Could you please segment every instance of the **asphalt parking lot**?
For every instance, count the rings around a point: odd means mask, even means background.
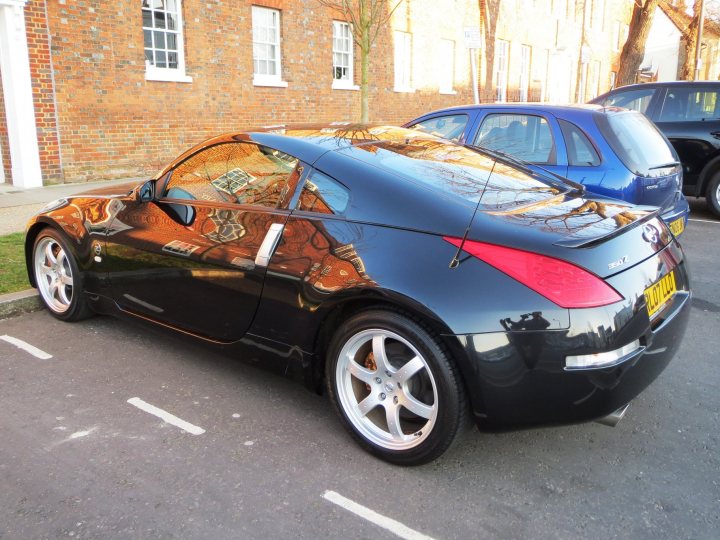
[[[384,464],[361,451],[344,431],[325,398],[311,394],[297,384],[191,344],[121,321],[101,316],[76,324],[60,323],[43,311],[0,321],[0,539],[35,538],[462,538],[720,538],[720,247],[720,222],[705,211],[704,201],[693,201],[691,221],[681,239],[689,259],[695,295],[690,324],[680,351],[663,375],[632,404],[624,420],[615,428],[592,424],[495,434],[470,431],[449,453],[428,466],[406,469]]]

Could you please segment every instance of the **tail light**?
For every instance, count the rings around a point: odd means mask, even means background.
[[[461,238],[443,237],[446,241],[457,247],[463,246],[463,250],[503,272],[560,306],[566,308],[587,308],[608,305],[624,299],[617,292],[599,277],[584,269],[568,262],[555,258],[522,250],[469,240],[463,243]]]

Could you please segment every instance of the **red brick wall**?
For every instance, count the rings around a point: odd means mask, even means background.
[[[58,183],[63,181],[63,174],[61,166],[58,130],[55,108],[52,65],[50,51],[49,34],[47,25],[45,0],[29,0],[25,7],[25,18],[33,95],[33,101],[35,112],[40,161],[44,184]]]
[[[262,0],[281,8],[282,72],[287,88],[254,87],[252,83],[251,3],[246,1],[184,0],[183,5],[186,69],[193,83],[145,81],[141,4],[140,0],[96,1],[77,2],[60,0],[48,3],[63,168],[66,181],[151,174],[184,149],[212,135],[254,125],[316,121],[350,121],[359,119],[360,91],[331,90],[332,40],[332,12],[314,0]],[[371,121],[403,122],[434,108],[470,102],[473,94],[468,84],[457,87],[457,95],[440,95],[436,87],[423,88],[412,94],[393,92],[392,30],[384,28],[373,49],[370,112]],[[438,14],[417,12],[401,15],[419,40],[436,25]],[[28,20],[42,2],[33,0],[28,3]],[[355,83],[359,83],[359,55],[356,50]],[[468,0],[465,4],[476,10],[477,2]],[[43,121],[52,115],[43,109]],[[462,28],[462,21],[455,21],[455,27]],[[422,67],[423,58],[415,60]]]

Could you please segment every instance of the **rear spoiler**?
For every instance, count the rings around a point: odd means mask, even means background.
[[[640,226],[655,218],[659,217],[661,208],[651,207],[638,207],[639,209],[647,211],[646,215],[623,227],[617,228],[605,235],[591,238],[569,238],[557,241],[553,244],[556,246],[574,248],[581,248],[590,247],[608,240],[626,232],[630,229]]]

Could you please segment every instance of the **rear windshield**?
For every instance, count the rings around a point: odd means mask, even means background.
[[[595,114],[595,120],[601,132],[613,150],[628,169],[637,175],[648,177],[667,174],[667,170],[661,166],[666,165],[671,166],[677,159],[673,151],[657,128],[643,115],[634,111],[626,111],[617,113]]]
[[[384,140],[340,150],[344,153],[363,151],[374,153],[374,162],[414,182],[436,191],[439,195],[456,197],[476,205],[482,196],[481,209],[493,209],[519,207],[545,200],[569,189],[563,185],[551,183],[515,167],[498,162],[484,153],[437,139],[423,139],[419,137],[401,142]]]

